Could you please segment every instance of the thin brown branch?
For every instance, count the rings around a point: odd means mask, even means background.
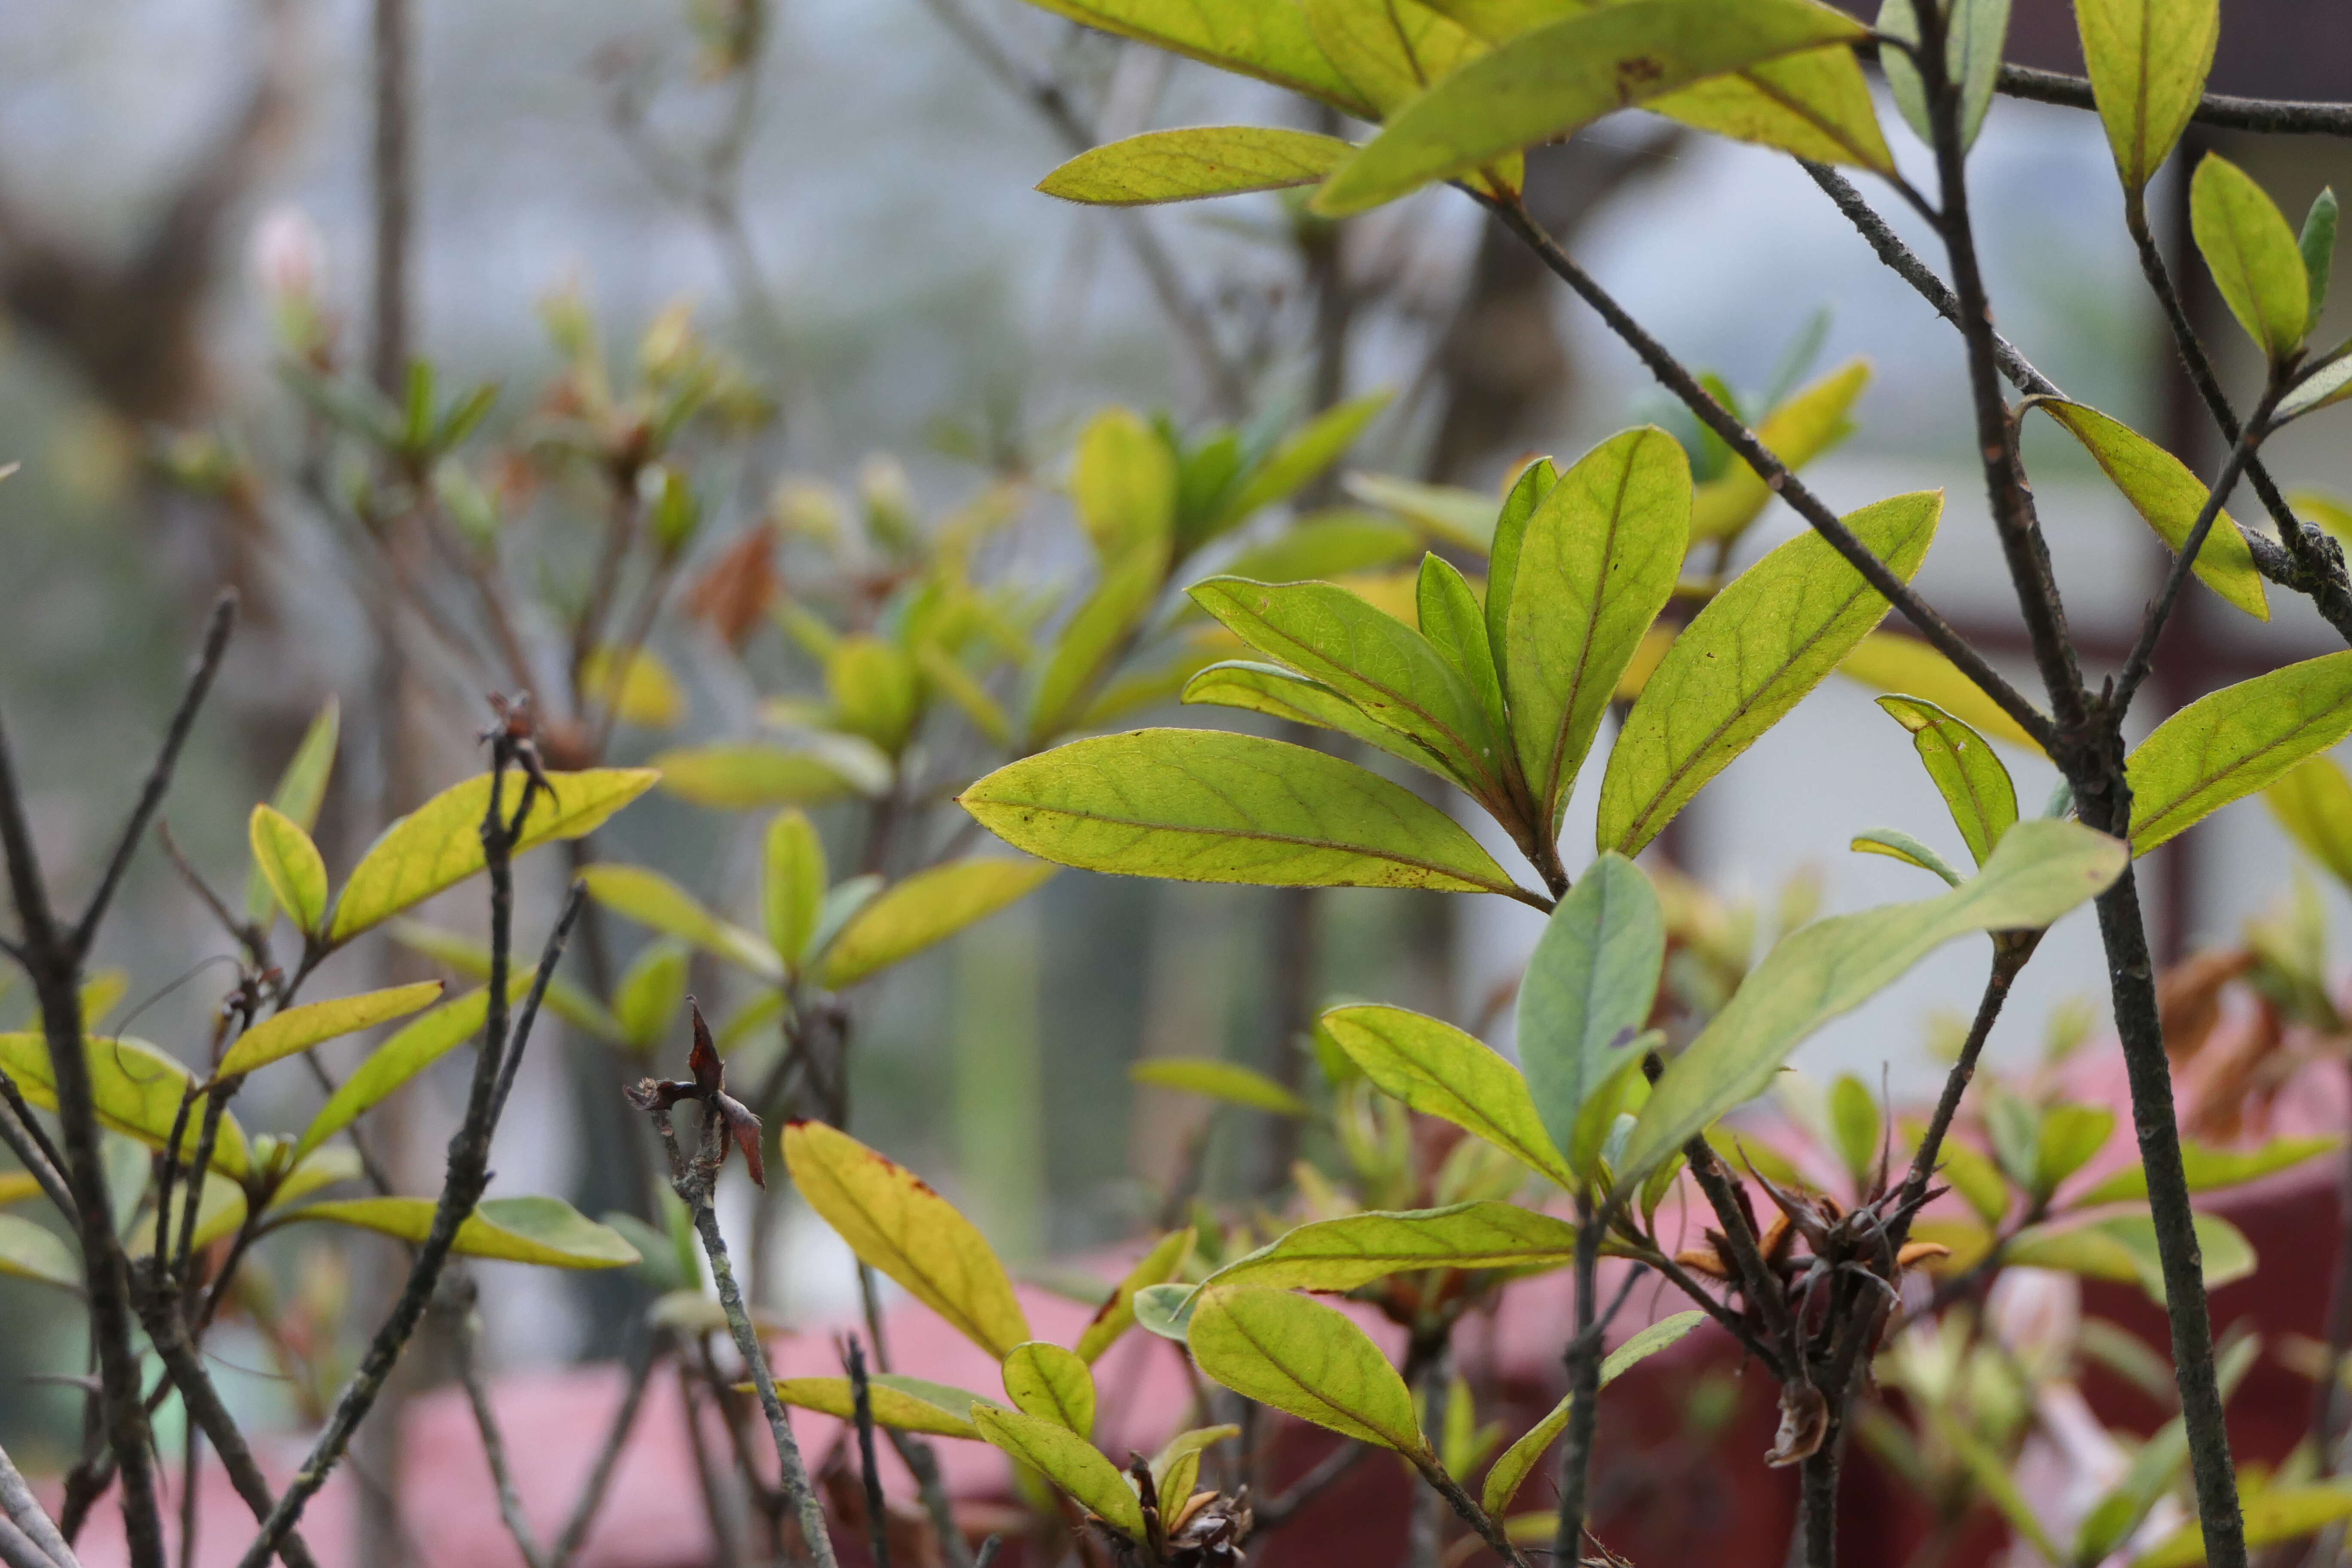
[[[2352,104],[2260,99],[2211,93],[2204,95],[2191,116],[2196,123],[2269,134],[2352,136]],[[2088,79],[2027,67],[2002,65],[1998,89],[2008,96],[2061,106],[2086,109],[2096,108]]]
[[[167,1286],[150,1292],[142,1302],[142,1319],[173,1386],[178,1390],[188,1414],[218,1454],[236,1490],[259,1522],[269,1518],[276,1503],[265,1477],[188,1335],[175,1291]],[[317,1568],[316,1560],[299,1532],[289,1529],[277,1549],[285,1568]],[[193,1490],[196,1480],[192,1474],[184,1477],[183,1485]]]
[[[17,1531],[36,1547],[54,1568],[79,1568],[74,1553],[7,1455],[0,1449],[0,1512]]]

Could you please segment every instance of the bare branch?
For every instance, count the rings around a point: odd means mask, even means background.
[[[2192,121],[2215,127],[2273,134],[2352,136],[2352,104],[2266,100],[2210,93],[2203,95]],[[2091,84],[2086,79],[2027,67],[2002,65],[1998,89],[2006,95],[2051,104],[2084,109],[2095,109]]]

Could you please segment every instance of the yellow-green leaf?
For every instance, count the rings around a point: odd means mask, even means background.
[[[2124,844],[2070,821],[2033,818],[2012,826],[1979,876],[1937,897],[1816,921],[1783,939],[1748,975],[1728,1004],[1671,1065],[1654,1087],[1616,1167],[1620,1184],[1637,1182],[1724,1113],[1768,1088],[1790,1052],[1812,1031],[1875,994],[1945,942],[1969,931],[2042,928],[2111,885],[2128,863]]]
[[[1854,836],[1850,842],[1850,848],[1858,853],[1876,854],[1906,862],[1937,876],[1948,884],[1957,887],[1963,879],[1958,871],[1936,850],[1913,836],[1892,828],[1880,827],[1866,830]]]
[[[2134,509],[2176,553],[2185,543],[2209,496],[2209,489],[2178,458],[2108,416],[2081,405],[2045,399],[2035,404],[2081,442]],[[2239,525],[2224,511],[2214,519],[2193,568],[2196,575],[2225,601],[2260,620],[2269,619],[2265,587]]]
[[[1219,68],[1288,88],[1361,118],[1373,118],[1374,111],[1335,70],[1312,38],[1299,0],[1207,0],[1181,4],[1166,0],[1033,0],[1042,8],[1112,35],[1133,38]]]
[[[2042,750],[2021,725],[1936,648],[1918,638],[1880,629],[1866,636],[1839,666],[1839,673],[1874,691],[1926,699],[1987,738],[2008,742],[2038,754]]]
[[[2252,1150],[2215,1149],[2193,1140],[2183,1139],[2181,1150],[2188,1191],[2194,1193],[2219,1190],[2252,1182],[2341,1147],[2345,1140],[2339,1135],[2274,1138]],[[2084,1208],[2113,1202],[2146,1201],[2148,1190],[2145,1166],[2137,1163],[2098,1182],[2072,1202]]]
[[[1604,853],[1556,906],[1528,962],[1516,1005],[1516,1038],[1529,1093],[1554,1146],[1570,1152],[1579,1171],[1585,1169],[1576,1132],[1588,1103],[1627,1061],[1653,1010],[1665,954],[1666,933],[1662,906],[1645,874],[1623,857]]]
[[[1330,407],[1287,435],[1247,474],[1238,492],[1209,530],[1210,534],[1244,520],[1261,509],[1291,498],[1296,491],[1336,463],[1391,400],[1392,394],[1384,389],[1358,396]]]
[[[298,1162],[449,1051],[479,1032],[486,1023],[488,994],[487,987],[472,991],[418,1016],[375,1048],[320,1110],[296,1143],[293,1156]],[[509,1000],[520,1000],[529,990],[534,975],[527,968],[509,974]]]
[[[825,986],[837,989],[848,986],[974,924],[1026,896],[1055,874],[1055,867],[1030,860],[988,858],[950,862],[917,872],[863,905],[824,951],[819,975]]]
[[[486,863],[479,834],[490,796],[491,777],[484,773],[444,791],[385,828],[355,867],[336,902],[328,932],[328,942],[337,945],[481,870]],[[537,793],[514,852],[519,854],[553,839],[583,837],[646,790],[661,776],[653,769],[635,768],[548,773],[552,794]],[[505,779],[501,807],[510,816],[520,801],[524,780],[516,773]]]
[[[1248,710],[1342,733],[1444,778],[1452,778],[1436,757],[1422,745],[1372,720],[1352,702],[1322,683],[1277,666],[1244,660],[1229,660],[1209,665],[1184,685],[1181,700],[1188,704],[1213,704]]]
[[[1073,713],[1082,709],[1145,619],[1165,580],[1168,551],[1164,539],[1125,547],[1120,554],[1109,558],[1103,579],[1065,624],[1041,672],[1030,701],[1027,731],[1033,742],[1042,742],[1066,731]]]
[[[2304,850],[2347,886],[2352,886],[2352,780],[2331,757],[2320,754],[2296,765],[2266,788],[2265,796],[2274,816]]]
[[[464,1256],[573,1269],[594,1269],[631,1266],[642,1260],[637,1249],[614,1229],[586,1218],[562,1199],[546,1196],[485,1198],[458,1227],[453,1249]],[[413,1243],[424,1242],[431,1229],[437,1205],[434,1200],[406,1197],[375,1197],[312,1204],[285,1213],[288,1222],[328,1221],[375,1231]]]
[[[1368,210],[1430,183],[1471,172],[1506,154],[1562,137],[1612,110],[1654,98],[1712,76],[1811,48],[1864,37],[1861,25],[1828,8],[1798,0],[1629,0],[1554,22],[1506,42],[1437,83],[1391,115],[1382,132],[1326,182],[1312,205],[1328,217]]]
[[[2013,1237],[2003,1251],[2003,1262],[2011,1266],[2044,1268],[2120,1283],[2137,1283],[2161,1305],[2166,1296],[2154,1219],[2145,1209],[2080,1223],[2063,1220],[2028,1227]],[[2194,1222],[2206,1286],[2215,1289],[2252,1274],[2255,1254],[2242,1232],[2218,1215],[2197,1214]]]
[[[2014,785],[2006,767],[1975,731],[1933,703],[1914,696],[1882,697],[1877,704],[1912,734],[1917,754],[1946,804],[1977,865],[1980,867],[2019,816]]]
[[[1571,1396],[1565,1397],[1525,1436],[1499,1456],[1489,1471],[1482,1489],[1482,1506],[1490,1515],[1500,1516],[1508,1507],[1546,1449],[1566,1428],[1573,1407]],[[1604,1358],[1600,1373],[1600,1386],[1605,1388],[1637,1363],[1675,1343],[1706,1321],[1706,1312],[1693,1310],[1675,1314],[1642,1329]]]
[[[268,805],[256,805],[249,820],[248,837],[255,867],[278,905],[306,937],[320,930],[330,897],[328,876],[322,858],[307,832],[298,824]]]
[[[831,721],[835,727],[869,742],[886,755],[895,758],[907,743],[921,713],[921,675],[910,653],[877,636],[860,634],[843,637],[825,661],[824,680],[832,704]]]
[[[1116,567],[1138,545],[1160,545],[1171,539],[1177,497],[1176,457],[1160,433],[1133,411],[1114,405],[1097,415],[1080,436],[1069,488],[1076,516],[1107,567]]]
[[[1630,857],[1647,845],[1705,784],[1796,705],[1876,626],[1888,604],[1820,534],[1810,531],[1776,548],[1717,595],[1676,639],[1636,700],[1609,760],[1600,803],[1597,845]],[[1940,512],[1941,492],[1923,492],[1889,499],[1848,515],[1844,523],[1899,581],[1909,581],[1928,551]]]
[[[1303,0],[1310,31],[1323,53],[1351,88],[1377,110],[1380,119],[1483,51],[1484,46],[1452,18],[1417,0]]]
[[[876,1424],[898,1430],[978,1441],[982,1435],[967,1415],[974,1405],[990,1406],[995,1402],[949,1386],[898,1375],[875,1373],[868,1376],[869,1408]],[[776,1388],[780,1400],[787,1405],[813,1410],[845,1421],[855,1420],[855,1394],[847,1378],[806,1377],[777,1380]]]
[[[394,941],[471,980],[487,983],[491,970],[488,947],[456,933],[415,921],[394,921],[388,932]],[[607,1042],[621,1043],[623,1034],[618,1023],[599,1001],[559,974],[551,977],[543,1000],[547,1010],[586,1035]],[[510,984],[522,985],[513,994],[520,996],[532,972],[519,965],[509,965]]]
[[[970,786],[959,798],[967,810],[1005,841],[1045,859],[1087,869],[1179,879],[1267,885],[1408,887],[1506,893],[1516,890],[1507,874],[1466,830],[1410,791],[1347,762],[1302,747],[1246,735],[1149,728],[1130,733],[1082,740],[1007,765]]]
[[[1867,81],[1851,48],[1842,45],[1794,53],[1735,73],[1710,78],[1672,93],[1646,100],[1643,107],[1694,128],[1790,152],[1798,157],[1892,174],[1895,166],[1879,125]]]
[[[1202,1451],[1213,1444],[1241,1436],[1242,1429],[1238,1425],[1225,1424],[1184,1431],[1171,1438],[1152,1458],[1150,1468],[1164,1514],[1180,1510],[1195,1490]]]
[[[1480,553],[1487,552],[1496,531],[1498,508],[1495,496],[1458,487],[1430,485],[1384,475],[1349,473],[1343,483],[1348,493],[1363,503],[1396,514],[1442,542]],[[1544,465],[1530,465],[1530,472]]]
[[[2193,235],[2220,293],[2238,321],[2274,364],[2285,361],[2302,343],[2310,318],[2310,281],[2294,230],[2272,199],[2252,177],[2220,155],[2209,153],[2200,162],[2191,182],[2190,214]]]
[[[1853,429],[1850,410],[1871,379],[1871,366],[1866,360],[1853,359],[1797,392],[1769,412],[1756,431],[1759,440],[1791,471],[1797,471],[1844,438]],[[1698,487],[1691,508],[1689,535],[1694,543],[1739,537],[1769,503],[1773,494],[1753,469],[1736,457],[1729,470]],[[1852,62],[1851,51],[1841,48],[1829,52]]]
[[[1401,1008],[1351,1005],[1324,1013],[1321,1028],[1380,1089],[1415,1110],[1445,1120],[1498,1146],[1566,1190],[1577,1184],[1564,1159],[1547,1134],[1519,1069],[1472,1036],[1443,1021]]]
[[[639,647],[624,658],[621,651],[607,645],[593,650],[582,668],[581,681],[584,693],[626,724],[656,729],[672,729],[685,718],[688,705],[685,693],[664,662],[649,649]]]
[[[1244,1284],[1320,1291],[1347,1291],[1391,1274],[1431,1269],[1541,1271],[1572,1260],[1577,1233],[1573,1223],[1508,1203],[1476,1199],[1442,1208],[1396,1212],[1368,1212],[1307,1223],[1218,1269],[1206,1283],[1212,1287]]]
[[[1055,169],[1036,186],[1043,194],[1089,205],[1134,206],[1276,189],[1318,183],[1354,150],[1351,144],[1334,137],[1285,129],[1225,125],[1147,132],[1089,150]]]
[[[1310,580],[1329,580],[1397,565],[1419,550],[1421,535],[1407,524],[1360,511],[1337,510],[1315,514],[1266,541],[1244,549],[1226,562],[1224,574],[1255,581],[1283,583]]]
[[[75,1251],[60,1236],[34,1221],[18,1215],[0,1214],[0,1273],[71,1289],[79,1289],[83,1284],[83,1271]]]
[[[152,1045],[131,1037],[91,1037],[84,1041],[97,1116],[102,1125],[159,1150],[168,1146],[184,1096],[193,1086],[192,1076],[180,1062]],[[39,1032],[0,1033],[0,1068],[14,1079],[29,1104],[49,1110],[57,1108],[56,1084],[46,1040]],[[232,1178],[242,1178],[249,1169],[250,1152],[246,1136],[232,1114],[223,1113],[213,1158],[214,1168]],[[194,1158],[203,1116],[193,1110],[178,1146],[183,1160]]]
[[[20,1172],[0,1173],[0,1208],[43,1194],[45,1190],[39,1180],[29,1173]]]
[[[975,1405],[971,1419],[983,1438],[1015,1459],[1033,1468],[1132,1542],[1141,1542],[1145,1533],[1140,1500],[1124,1475],[1088,1441],[1055,1422],[1015,1410],[1003,1410]]]
[[[2185,130],[2199,103],[2214,56],[2220,27],[2220,0],[2076,0],[2075,14],[2093,91],[2124,187],[2136,194],[2155,175]]]
[[[2219,808],[2267,785],[2304,759],[2335,745],[2352,731],[2352,650],[2299,662],[2211,693],[2169,717],[2128,755],[2126,774],[2133,799],[2131,837],[2135,855],[2145,855]]]
[[[1160,1057],[1139,1061],[1130,1069],[1130,1078],[1139,1083],[1198,1094],[1249,1108],[1288,1116],[1307,1116],[1313,1108],[1297,1094],[1264,1074],[1236,1063],[1205,1058]]]
[[[2352,1516],[2352,1484],[2340,1482],[2308,1484],[2275,1484],[2242,1492],[2240,1502],[2244,1540],[2248,1547],[2263,1547],[2304,1538]],[[2131,1560],[2130,1568],[2189,1568],[2206,1562],[2201,1522],[2193,1520],[2157,1545]]]
[[[1134,1300],[1139,1290],[1172,1280],[1182,1268],[1196,1240],[1194,1229],[1188,1227],[1163,1237],[1120,1282],[1085,1329],[1073,1348],[1079,1358],[1091,1365],[1135,1322]]]
[[[340,699],[330,696],[322,705],[290,759],[269,805],[307,833],[315,826],[331,771],[340,733]],[[246,894],[246,910],[248,921],[258,925],[269,919],[273,894],[257,863],[248,874]]]
[[[660,939],[641,948],[615,984],[612,1012],[623,1042],[641,1054],[651,1054],[671,1035],[686,999],[691,954],[686,945],[672,939]]]
[[[769,942],[788,965],[796,968],[806,953],[823,906],[829,871],[824,846],[806,814],[794,810],[779,813],[770,825],[765,837],[761,887],[763,910]]]
[[[763,979],[778,982],[784,977],[785,963],[777,950],[757,935],[718,917],[669,879],[647,868],[615,863],[589,866],[578,877],[593,899],[616,913],[740,965]]]
[[[1091,1436],[1096,1415],[1097,1393],[1087,1363],[1076,1352],[1047,1342],[1030,1341],[1015,1346],[1003,1359],[1002,1373],[1005,1391],[1016,1408],[1033,1416],[1053,1422],[1083,1438]]]
[[[787,1127],[782,1142],[791,1174],[804,1201],[840,1235],[860,1259],[884,1273],[999,1360],[1033,1336],[1003,1268],[978,1229],[915,1174],[835,1128],[803,1121]]]
[[[1335,690],[1376,721],[1429,750],[1472,793],[1493,802],[1506,798],[1504,744],[1470,682],[1418,631],[1341,586],[1319,583],[1268,584],[1215,576],[1189,590],[1193,600],[1255,649]]]
[[[1553,831],[1619,681],[1646,633],[1671,596],[1688,542],[1693,490],[1687,460],[1679,444],[1661,428],[1644,426],[1611,437],[1562,473],[1528,520],[1519,542],[1507,616],[1507,668],[1511,734],[1546,837]]]
[[[873,755],[863,769],[849,767],[843,750],[791,749],[758,742],[731,742],[664,752],[652,759],[666,792],[699,805],[724,810],[822,804],[887,786],[887,760]]]
[[[220,1079],[241,1075],[331,1039],[352,1034],[420,1010],[439,1000],[444,987],[440,981],[429,981],[287,1008],[257,1024],[236,1038],[215,1073]]]
[[[1269,1288],[1244,1285],[1206,1289],[1193,1310],[1187,1342],[1199,1369],[1213,1380],[1252,1399],[1335,1431],[1422,1459],[1429,1457],[1411,1394],[1386,1355],[1345,1314],[1308,1298]]]

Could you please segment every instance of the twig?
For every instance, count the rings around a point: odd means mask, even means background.
[[[5,1100],[5,1111],[0,1113],[0,1141],[41,1186],[44,1193],[64,1215],[74,1215],[77,1208],[62,1176],[63,1159],[32,1114],[13,1078],[0,1070],[0,1100]]]
[[[534,985],[509,1036],[506,995],[512,907],[511,854],[534,797],[534,781],[525,780],[522,801],[510,821],[503,815],[504,779],[518,756],[520,738],[510,727],[494,731],[490,796],[481,833],[491,885],[491,962],[486,1026],[473,1077],[467,1114],[448,1145],[446,1173],[431,1227],[414,1258],[406,1282],[302,1467],[241,1562],[241,1568],[260,1568],[327,1479],[377,1397],[424,1314],[464,1221],[470,1216],[487,1184],[498,1088],[503,1065],[522,1054],[549,981],[584,900],[584,889],[575,885],[543,952]]]
[[[2210,93],[2204,95],[2190,118],[2197,122],[2222,128],[2273,134],[2352,136],[2352,104],[2268,100]],[[2095,105],[2089,79],[2063,73],[2004,64],[2000,72],[1998,89],[2008,96],[2067,107],[2094,109]]]
[[[1948,621],[1892,572],[1768,448],[1558,245],[1519,204],[1472,194],[1526,243],[1549,268],[1592,307],[1660,382],[1756,471],[1770,490],[1781,497],[1930,642],[2046,749],[2055,734],[2052,722],[1971,647]]]
[[[1375,1450],[1367,1443],[1352,1439],[1342,1443],[1286,1489],[1254,1510],[1256,1531],[1260,1533],[1281,1527]]]
[[[1552,1553],[1554,1563],[1576,1563],[1580,1558],[1588,1511],[1591,1463],[1595,1433],[1603,1332],[1598,1311],[1598,1252],[1607,1216],[1592,1213],[1590,1202],[1580,1197],[1579,1227],[1575,1252],[1576,1327],[1565,1357],[1572,1408],[1559,1462],[1559,1497]]]
[[[844,1354],[853,1394],[853,1410],[872,1552],[877,1568],[889,1568],[890,1561],[886,1503],[877,1466],[875,1426],[866,1361],[859,1341],[852,1334],[845,1339]]]
[[[765,1356],[738,1287],[711,1200],[717,1172],[728,1144],[727,1122],[715,1105],[705,1108],[698,1155],[690,1163],[681,1152],[667,1105],[656,1104],[647,1110],[669,1161],[673,1189],[688,1208],[711,1268],[719,1300],[740,1356],[752,1376],[779,1459],[782,1490],[800,1526],[807,1549],[818,1568],[835,1568],[836,1562],[823,1514]]]
[[[0,1448],[0,1513],[57,1568],[79,1568],[75,1555],[5,1452]]]
[[[453,1359],[477,1426],[498,1496],[501,1520],[529,1568],[546,1568],[547,1560],[530,1523],[509,1462],[503,1438],[478,1363],[479,1321],[475,1310],[477,1293],[469,1278],[459,1288],[460,1300],[454,1304]]]
[[[626,1392],[565,1525],[547,1560],[545,1568],[563,1568],[579,1552],[609,1488],[610,1479],[630,1435],[661,1352],[658,1339],[650,1340],[631,1371]]]
[[[2017,973],[2031,954],[2032,947],[2019,941],[1995,938],[1995,956],[1983,994],[1968,1036],[1944,1082],[1935,1110],[1916,1149],[1905,1183],[1904,1201],[1899,1205],[1890,1240],[1899,1251],[1937,1167],[1940,1149],[1972,1079],[1978,1060],[2006,1001]]]
[[[142,1318],[170,1382],[179,1392],[195,1429],[201,1429],[220,1457],[233,1486],[258,1522],[269,1520],[277,1505],[266,1478],[189,1338],[174,1290],[166,1284],[149,1293],[142,1301]],[[299,1533],[289,1528],[277,1546],[277,1554],[287,1568],[317,1568],[316,1560]],[[194,1491],[196,1479],[193,1473],[183,1476],[183,1486]]]

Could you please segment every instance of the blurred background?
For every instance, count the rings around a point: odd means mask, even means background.
[[[1067,529],[1058,486],[1081,423],[1108,401],[1198,426],[1286,420],[1377,388],[1396,394],[1344,467],[1492,492],[1530,452],[1571,458],[1630,422],[1685,426],[1626,353],[1458,195],[1433,191],[1334,230],[1276,195],[1129,216],[1057,204],[1030,187],[1077,148],[1147,128],[1208,122],[1307,123],[1297,102],[1002,0],[14,0],[0,21],[0,456],[24,466],[0,488],[0,693],[52,876],[85,887],[134,787],[212,593],[236,582],[247,620],[167,814],[189,857],[226,888],[242,885],[246,821],[324,698],[342,700],[345,742],[320,838],[339,874],[404,798],[470,773],[480,692],[386,683],[369,605],[374,562],[337,548],[330,474],[256,492],[187,482],[205,465],[298,473],[308,415],[288,381],[289,299],[305,302],[304,342],[355,379],[427,357],[444,384],[499,383],[488,432],[513,432],[565,360],[543,323],[547,300],[570,299],[622,358],[677,303],[771,404],[709,483],[711,555],[789,479],[868,493],[899,465],[920,512],[940,515],[1010,479],[1038,530]],[[1477,1020],[1540,923],[1517,905],[1363,890],[1296,895],[1064,875],[1031,900],[856,994],[858,1133],[949,1189],[1012,1259],[1034,1265],[1137,1230],[1204,1107],[1129,1081],[1139,1058],[1180,1053],[1274,1065],[1306,1006],[1353,995]],[[1812,472],[1840,508],[1940,485],[1949,500],[1926,591],[2028,679],[1964,422],[1960,345],[1784,157],[1623,114],[1529,160],[1535,207],[1652,331],[1754,405],[1855,355],[1874,366],[1852,437]],[[2000,99],[1971,166],[2001,328],[2067,390],[2209,466],[2215,454],[2137,278],[2103,132],[2090,113]],[[1845,848],[1866,826],[1930,832],[1941,811],[1902,733],[1857,686],[1832,681],[1704,793],[1656,855],[1728,900],[1842,910],[1919,893],[1916,872]],[[131,978],[110,1026],[193,1057],[228,975],[226,942],[158,856],[148,855],[98,957]],[[2061,582],[2086,645],[2116,658],[2164,557],[2074,446],[2037,429],[2027,449]],[[592,1215],[620,1203],[607,1085],[560,1036],[533,1055],[499,1152],[497,1190],[560,1192]],[[2286,842],[2251,800],[2168,847],[2147,874],[2166,957],[2234,932],[2289,893]],[[70,1455],[79,1397],[26,1376],[80,1363],[79,1317],[33,1288],[0,1280],[0,1438],[50,1461]],[[1955,951],[1808,1046],[1798,1065],[1922,1088],[1937,1017],[1974,1002],[1978,959]],[[2256,669],[2328,650],[2326,626],[2284,591],[2259,628],[2197,588],[2170,637],[2146,720]],[[749,667],[690,619],[653,637],[687,700],[670,731],[619,731],[614,761],[740,731],[757,699],[809,679],[780,640]],[[485,1297],[495,1353],[508,1366],[612,1351],[619,1286],[515,1270]],[[656,795],[615,821],[604,853],[656,866],[742,914],[757,839],[737,821]],[[2252,0],[2231,0],[2217,89],[2320,98],[2352,95],[2352,48],[2288,47]],[[1991,1047],[2023,1059],[2053,1008],[2106,1004],[2087,914],[2056,931]],[[822,1322],[855,1301],[847,1253],[788,1204],[776,1210],[775,1305],[790,1320]],[[445,1064],[389,1136],[406,1189],[431,1191],[463,1071]],[[2230,147],[2294,214],[2352,163],[2328,144]],[[2288,487],[2352,494],[2352,458],[2319,426],[2277,442],[2273,462]],[[2020,0],[2013,58],[2074,69],[2065,7]],[[1247,1191],[1263,1157],[1247,1127],[1220,1128],[1207,1153],[1209,1191]],[[340,955],[325,983],[355,989],[407,961],[371,949]],[[542,930],[562,884],[551,856],[530,876],[522,930]],[[300,1081],[247,1092],[249,1125],[307,1108]],[[285,1415],[282,1395],[263,1377],[228,1381],[253,1413]],[[1801,526],[1777,509],[1741,544],[1748,560]],[[2011,755],[2030,810],[2055,773]],[[1891,110],[1881,116],[1906,168],[1925,161]],[[2352,322],[2341,279],[2325,338]],[[1570,818],[1590,826],[1597,768]]]

